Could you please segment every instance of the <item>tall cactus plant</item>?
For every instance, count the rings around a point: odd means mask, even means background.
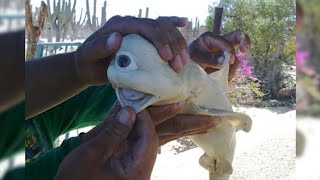
[[[195,25],[195,26],[192,31],[193,33],[193,37],[197,38],[199,35],[199,29],[200,29],[199,25],[200,27],[199,20],[196,16]]]
[[[74,12],[73,17],[71,23],[70,22],[71,30],[70,37],[71,41],[74,41],[77,37],[77,36],[79,33],[79,29],[84,25],[86,18],[86,16],[83,16],[83,8],[81,8],[79,20],[77,20],[77,14],[75,10],[75,14]]]
[[[90,5],[89,0],[86,0],[86,6],[87,10],[86,14],[87,18],[87,24],[91,30],[91,31],[95,31],[100,27],[106,22],[106,12],[107,4],[106,0],[104,2],[104,4],[102,8],[101,9],[101,19],[100,24],[98,18],[96,15],[97,1],[98,0],[94,0],[93,7],[93,14],[91,17],[90,9]]]
[[[146,7],[145,19],[146,18],[148,18],[149,11],[149,7]],[[139,9],[139,11],[138,18],[142,18],[142,9]]]
[[[55,31],[56,42],[63,41],[66,37],[66,35],[68,27],[72,20],[73,16],[75,12],[76,2],[76,0],[74,0],[72,6],[71,4],[71,0],[58,0],[58,2],[55,1],[57,0],[53,0],[52,9],[50,0],[47,0],[48,10],[46,15],[48,24],[48,41],[52,41],[51,30]]]
[[[149,16],[149,7],[146,7],[146,13],[145,18],[148,18]],[[139,11],[138,18],[142,18],[142,9],[139,9]]]
[[[104,24],[106,21],[106,15],[107,1],[104,1],[104,4],[102,8],[101,6],[101,22],[100,26],[104,25]]]

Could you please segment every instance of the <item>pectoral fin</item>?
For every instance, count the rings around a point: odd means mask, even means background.
[[[198,107],[197,109],[200,114],[205,115],[218,116],[223,117],[223,119],[228,121],[238,130],[242,130],[246,132],[249,132],[251,129],[252,124],[252,120],[248,115],[241,113],[231,111],[216,109],[207,109],[203,107]]]

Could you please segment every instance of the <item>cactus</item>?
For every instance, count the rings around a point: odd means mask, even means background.
[[[148,18],[149,11],[149,7],[146,7],[145,19],[146,18]],[[139,11],[138,18],[142,18],[142,9],[139,9]]]
[[[51,6],[50,0],[47,0],[48,8],[47,14],[46,14],[48,25],[48,31],[49,29],[48,36],[48,41],[52,41],[51,35],[51,31],[52,29],[55,31],[56,41],[57,42],[61,41],[61,37],[63,42],[64,41],[68,27],[72,20],[75,12],[76,0],[73,1],[73,4],[71,8],[71,0],[67,1],[68,0],[58,0],[57,4],[56,1],[57,0],[53,0],[53,12],[51,12],[51,9],[50,4]]]
[[[85,20],[85,15],[83,19],[83,8],[81,8],[80,15],[80,17],[78,21],[76,19],[76,10],[75,12],[72,19],[71,23],[70,24],[72,33],[71,31],[70,36],[70,40],[73,41],[76,39],[78,34],[79,34],[79,29],[84,25],[86,18]]]
[[[195,26],[192,31],[194,39],[195,37],[196,39],[199,35],[199,20],[196,16]]]
[[[143,17],[142,16],[142,9],[139,9],[138,19],[139,18]]]
[[[28,42],[27,47],[27,52],[26,59],[33,59],[36,50],[36,46],[39,40],[39,38],[42,32],[44,24],[46,11],[47,11],[47,6],[42,0],[38,15],[37,16],[37,21],[35,24],[34,21],[35,17],[33,17],[31,10],[30,0],[26,0],[25,3],[26,24],[26,29]]]
[[[148,18],[149,10],[148,6],[147,8],[146,6],[146,13],[145,18]]]
[[[89,0],[86,0],[86,6],[87,10],[86,14],[87,16],[87,24],[92,31],[95,31],[100,27],[106,22],[106,11],[107,5],[106,1],[104,1],[104,5],[101,10],[101,20],[99,24],[99,20],[96,15],[96,11],[97,5],[96,7],[97,1],[98,0],[94,0],[93,14],[91,18],[89,2]]]
[[[104,25],[104,24],[106,21],[106,15],[107,1],[104,1],[104,4],[102,8],[101,9],[101,14],[102,12],[101,17],[101,22],[100,26]]]

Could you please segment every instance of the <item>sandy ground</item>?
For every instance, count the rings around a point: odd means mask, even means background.
[[[296,122],[295,117],[296,113],[294,109],[282,107],[278,108],[242,108],[238,111],[244,112],[251,116],[253,120],[252,130],[248,133],[240,132],[237,133],[237,145],[233,165],[234,171],[229,180],[275,180],[284,179],[288,180],[295,179],[295,143]],[[192,180],[207,180],[208,176],[207,171],[202,168],[198,163],[199,157],[204,153],[201,149],[197,147],[187,138],[183,138],[176,141],[172,141],[161,148],[161,154],[159,154],[152,174],[152,180],[171,180],[175,179]]]
[[[319,117],[318,119],[307,117],[303,117],[301,118],[297,118],[297,129],[303,134],[305,141],[302,155],[296,159],[296,174],[297,180],[320,180],[320,173],[319,169],[320,155],[320,121]]]

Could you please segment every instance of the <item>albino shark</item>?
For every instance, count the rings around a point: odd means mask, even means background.
[[[237,130],[250,131],[252,122],[251,118],[244,114],[233,111],[231,103],[225,94],[228,90],[228,77],[229,67],[228,62],[230,57],[227,52],[225,55],[226,62],[223,68],[209,75],[198,65],[192,61],[185,65],[184,70],[179,73],[174,72],[167,62],[162,60],[154,46],[139,35],[132,34],[123,37],[120,49],[118,50],[107,71],[107,75],[115,90],[118,100],[122,106],[131,106],[137,113],[151,105],[163,105],[182,101],[186,99],[186,106],[179,114],[203,115],[222,116],[223,121],[214,128],[205,134],[190,136],[191,140],[198,146],[204,150],[204,155],[202,155],[199,161],[201,166],[208,170],[210,174],[209,180],[227,180],[232,172],[232,164],[236,141],[235,135]]]

